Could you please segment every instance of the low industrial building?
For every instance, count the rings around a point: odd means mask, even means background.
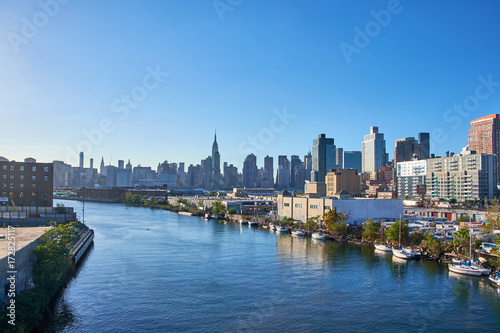
[[[395,199],[348,198],[342,199],[324,197],[294,196],[284,191],[283,193],[278,194],[277,207],[279,216],[305,222],[309,218],[318,216],[322,218],[324,214],[335,207],[338,211],[347,215],[347,222],[353,225],[357,225],[368,219],[373,218],[379,220],[394,220],[403,216],[404,212],[403,200]]]

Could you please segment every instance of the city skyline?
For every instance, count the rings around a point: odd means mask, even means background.
[[[361,142],[371,126],[377,126],[385,136],[389,158],[393,158],[393,142],[423,132],[430,132],[432,153],[443,156],[445,151],[459,152],[466,144],[469,122],[483,115],[497,113],[500,102],[500,50],[496,45],[500,7],[496,1],[446,3],[427,1],[334,2],[305,4],[298,1],[276,4],[262,1],[242,2],[225,10],[213,6],[213,2],[197,1],[190,3],[153,1],[146,3],[59,2],[54,0],[28,3],[4,2],[0,14],[0,56],[4,65],[0,70],[0,109],[6,125],[0,136],[4,143],[0,156],[19,161],[30,155],[40,161],[60,160],[76,165],[80,150],[97,161],[104,157],[106,164],[130,158],[133,164],[154,166],[164,160],[197,164],[210,150],[209,138],[217,127],[221,160],[242,168],[243,159],[253,152],[262,166],[264,156],[305,154],[319,132],[335,139],[336,146],[348,151],[361,151]]]

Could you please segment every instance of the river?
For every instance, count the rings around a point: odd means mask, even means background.
[[[270,332],[311,332],[344,331],[370,332],[403,331],[500,331],[500,292],[490,285],[486,277],[459,276],[448,272],[446,265],[427,261],[405,261],[393,258],[392,254],[376,254],[371,246],[351,245],[278,234],[253,227],[226,224],[164,211],[118,205],[86,202],[85,207],[85,222],[95,230],[95,244],[58,300],[45,328],[47,332],[221,332],[247,331]],[[75,209],[81,217],[82,202],[55,200]]]

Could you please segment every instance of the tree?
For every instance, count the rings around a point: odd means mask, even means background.
[[[362,227],[362,235],[363,239],[370,240],[375,240],[381,227],[381,222],[377,222],[372,218],[368,220],[367,220],[363,226]]]
[[[455,235],[455,239],[452,242],[453,245],[456,252],[464,251],[465,254],[465,249],[466,245],[469,245],[469,228],[468,228],[464,226],[457,231]]]
[[[409,239],[409,229],[406,223],[402,220],[398,220],[398,221],[391,225],[391,227],[386,229],[386,233],[387,239],[395,243],[399,243],[400,235],[401,233],[401,244],[407,243]],[[401,227],[401,232],[400,229],[400,225]]]
[[[217,196],[218,194],[218,192],[216,191],[212,191],[214,190],[210,191],[208,195],[211,196]]]
[[[212,203],[212,212],[215,216],[216,215],[224,217],[226,213],[227,209],[225,205],[219,200],[218,200]]]
[[[232,207],[228,209],[227,212],[228,214],[232,215],[237,213],[237,209],[234,207]]]
[[[203,208],[204,208],[204,200],[199,200],[198,205],[198,207]]]
[[[56,205],[55,212],[57,214],[62,214],[66,213],[66,210],[65,205],[61,203],[57,203]]]
[[[484,226],[484,230],[483,232],[487,234],[492,234],[494,229],[499,229],[500,227],[500,203],[499,199],[495,197],[491,203],[486,205],[486,219],[487,223]]]
[[[345,222],[347,218],[346,214],[338,213],[336,206],[332,212],[331,208],[328,212],[324,214],[324,223],[328,230],[333,234],[338,236],[347,234],[347,226]]]
[[[319,217],[319,215],[317,216],[308,218],[306,223],[303,225],[304,229],[310,231],[314,231],[318,229],[319,227],[318,221]]]

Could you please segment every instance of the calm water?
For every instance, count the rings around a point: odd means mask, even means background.
[[[257,331],[261,332],[390,331],[498,331],[500,326],[500,293],[484,278],[450,275],[445,265],[432,262],[397,261],[390,255],[374,253],[373,248],[299,238],[244,226],[223,224],[168,212],[106,204],[85,203],[85,220],[95,231],[95,245],[56,305],[54,314],[47,327],[47,332],[175,332],[179,331],[210,332]],[[61,201],[68,206],[74,206],[81,214],[81,202]]]

